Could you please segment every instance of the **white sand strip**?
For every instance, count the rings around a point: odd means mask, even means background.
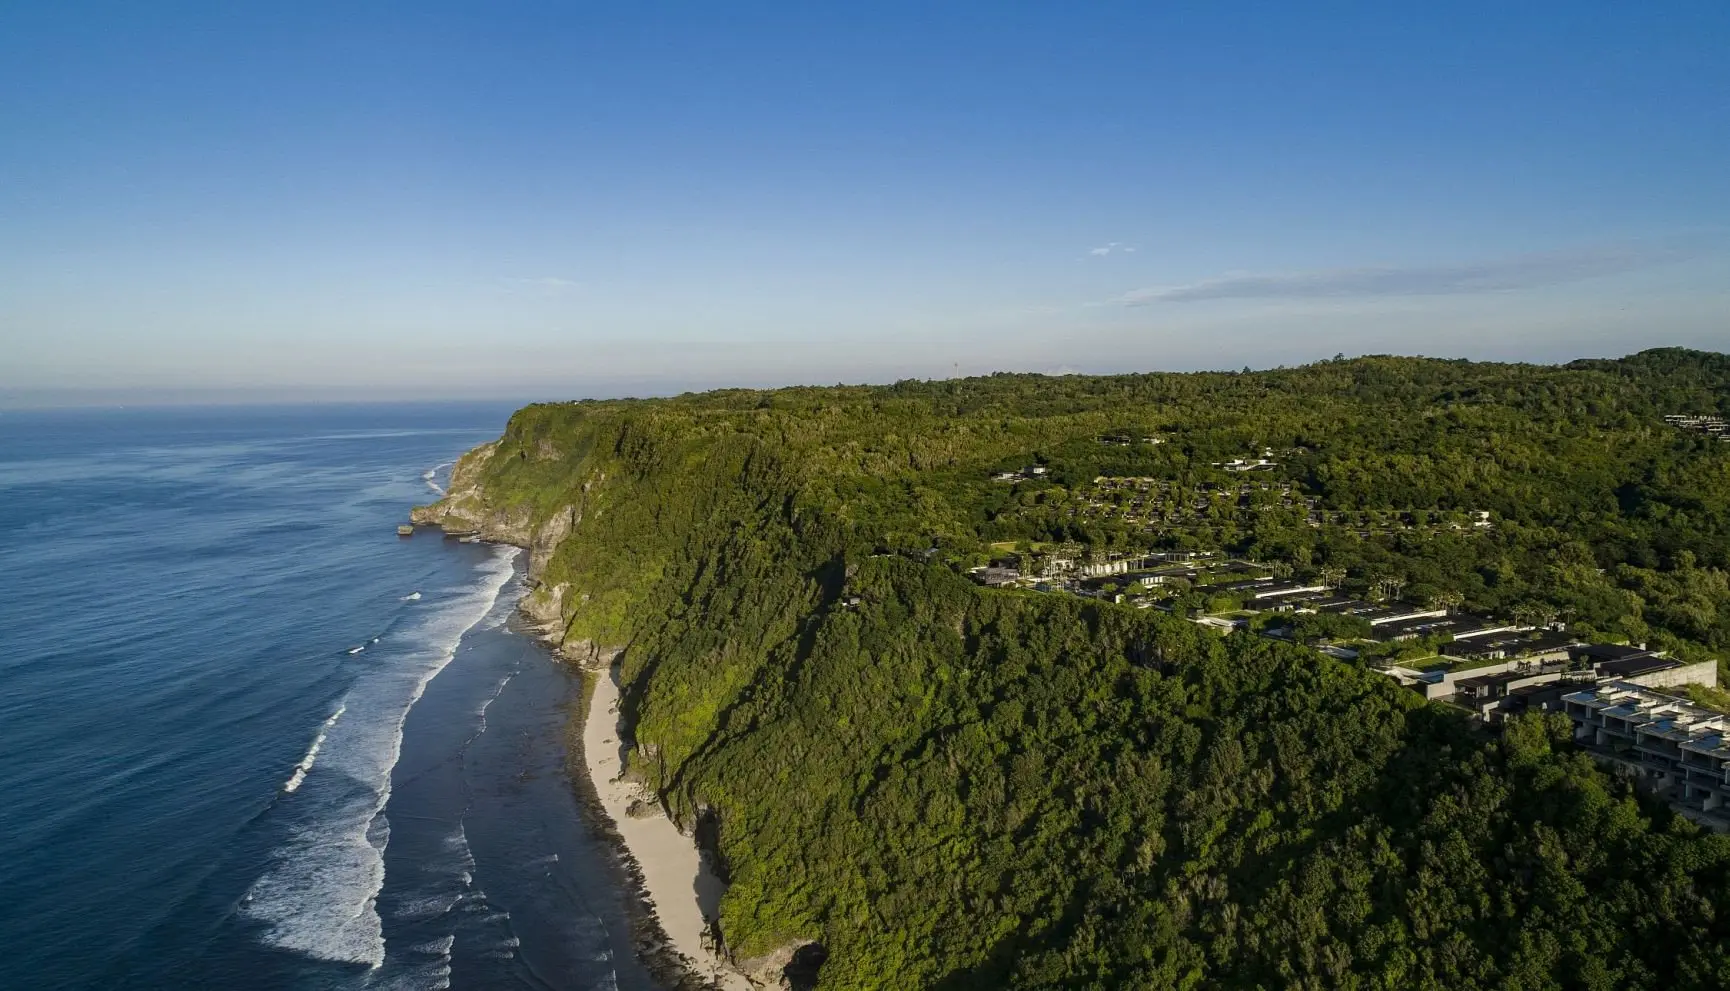
[[[707,870],[693,839],[684,835],[658,808],[651,818],[635,818],[626,813],[633,799],[643,797],[639,786],[620,780],[624,763],[618,724],[619,687],[615,668],[598,676],[582,732],[587,771],[627,850],[639,866],[656,916],[675,949],[690,959],[694,968],[726,991],[752,991],[752,986],[743,976],[727,967],[703,946],[703,936],[707,923],[699,903],[699,890],[711,895],[721,889],[718,880]]]

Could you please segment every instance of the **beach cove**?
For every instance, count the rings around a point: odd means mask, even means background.
[[[704,937],[724,887],[708,866],[693,837],[686,835],[664,812],[653,796],[623,775],[628,746],[622,742],[617,666],[590,672],[587,678],[589,695],[580,736],[583,759],[579,770],[586,775],[602,810],[616,832],[623,855],[634,869],[654,918],[670,946],[694,973],[724,991],[752,991],[754,985],[720,959]]]

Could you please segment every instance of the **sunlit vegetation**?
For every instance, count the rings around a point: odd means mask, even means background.
[[[1730,646],[1730,445],[1664,423],[1665,413],[1730,411],[1730,358],[1669,350],[1555,368],[1376,357],[1259,373],[1050,378],[1026,376],[534,406],[518,413],[484,473],[489,501],[546,516],[571,505],[582,517],[541,578],[563,586],[569,635],[626,647],[623,675],[643,773],[687,822],[709,815],[731,884],[722,906],[721,934],[741,958],[810,939],[829,949],[822,988],[1701,988],[1730,986],[1730,838],[1713,836],[1634,796],[1570,746],[1565,722],[1528,717],[1498,738],[1358,665],[1322,657],[1302,644],[1362,632],[1349,617],[1303,617],[1285,644],[1244,632],[1221,638],[1175,616],[1068,596],[978,588],[963,572],[1017,547],[1208,547],[1460,604],[1706,656]],[[1265,512],[1169,513],[1159,534],[1120,513],[1066,513],[1100,476],[1161,479],[1176,492],[1247,480],[1213,465],[1271,448],[1279,466],[1246,477],[1275,484]],[[1377,526],[1309,525],[1317,510],[1355,521],[1394,512]]]

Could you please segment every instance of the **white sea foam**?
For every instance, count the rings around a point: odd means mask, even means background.
[[[290,777],[283,786],[284,792],[293,793],[298,789],[313,765],[330,729],[346,711],[346,705],[340,705],[337,709],[322,725],[306,753],[294,769]]]
[[[437,918],[451,912],[463,898],[461,894],[447,893],[401,901],[393,911],[393,917],[406,921],[425,921]]]
[[[366,986],[395,991],[445,991],[451,987],[451,971],[450,956],[448,954],[429,960],[422,958],[419,966],[412,966],[404,972],[369,979]]]
[[[448,958],[454,944],[455,939],[454,935],[448,935],[434,940],[416,945],[410,948],[409,952],[417,954],[439,957]]]
[[[487,730],[486,713],[490,706],[501,694],[513,676],[507,675],[496,684],[493,690],[489,695],[480,705],[474,714],[478,720],[478,732],[483,733]]]
[[[365,651],[365,645],[361,645],[348,649],[346,653],[350,655],[355,655]]]
[[[441,497],[447,494],[446,489],[440,486],[436,480],[438,472],[443,469],[454,466],[455,462],[446,462],[435,466],[422,474],[423,480],[428,487]]]
[[[454,867],[458,870],[462,884],[466,887],[472,882],[471,871],[477,866],[467,838],[465,825],[459,819],[455,832],[443,838],[441,844],[447,853],[451,855],[450,859],[437,865],[428,864],[428,869],[445,872]]]
[[[419,601],[422,597],[422,593],[418,590],[402,597],[402,601]]]
[[[320,746],[322,775],[303,779],[294,802],[282,807],[289,836],[272,854],[272,863],[252,887],[242,912],[265,925],[263,938],[268,944],[317,958],[379,966],[385,957],[382,926],[375,903],[384,879],[384,852],[390,828],[383,811],[390,795],[390,774],[400,755],[404,719],[429,682],[453,657],[462,636],[490,613],[512,574],[516,552],[500,548],[468,587],[426,614],[423,623],[392,640],[415,646],[361,674],[343,699],[346,717],[329,725]]]

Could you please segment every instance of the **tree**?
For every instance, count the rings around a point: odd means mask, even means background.
[[[1435,590],[1426,596],[1425,605],[1432,609],[1453,609],[1461,605],[1464,600],[1463,594],[1453,590]]]

